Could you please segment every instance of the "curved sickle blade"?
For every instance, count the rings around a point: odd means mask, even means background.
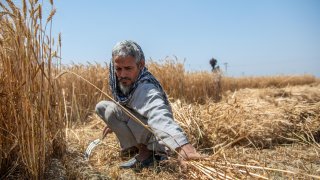
[[[85,160],[89,160],[89,157],[92,151],[95,147],[101,143],[101,140],[99,139],[98,139],[94,140],[94,141],[90,143],[85,152],[84,155]]]

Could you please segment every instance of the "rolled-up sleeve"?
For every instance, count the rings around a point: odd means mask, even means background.
[[[143,116],[147,118],[147,123],[154,132],[157,139],[163,141],[164,144],[168,146],[172,149],[175,149],[183,145],[188,143],[188,140],[184,132],[180,126],[174,121],[172,112],[170,107],[165,103],[164,98],[161,93],[153,84],[147,83],[143,83],[138,86],[134,93],[129,105],[134,110]]]

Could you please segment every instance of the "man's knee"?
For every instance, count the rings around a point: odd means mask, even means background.
[[[105,110],[107,106],[107,101],[100,101],[97,105],[96,103],[95,111],[99,117],[100,116],[102,118],[103,118]]]
[[[96,112],[99,117],[106,121],[111,114],[114,113],[117,107],[117,105],[111,101],[101,101],[96,105],[95,110]]]

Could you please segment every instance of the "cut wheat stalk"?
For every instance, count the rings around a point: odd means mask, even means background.
[[[260,170],[271,171],[284,173],[296,175],[303,175],[308,177],[317,178],[315,179],[320,179],[320,176],[308,174],[305,173],[295,172],[292,171],[279,169],[266,167],[258,166],[247,165],[239,164],[228,163],[228,165],[240,167],[247,168],[258,169]],[[219,165],[223,166],[225,165],[221,164]]]

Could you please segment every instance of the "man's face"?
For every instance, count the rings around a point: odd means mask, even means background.
[[[137,79],[140,71],[143,67],[145,62],[141,61],[137,64],[134,57],[130,56],[124,57],[116,56],[114,59],[114,63],[115,71],[117,78],[121,86],[128,89],[131,88],[131,87]]]

